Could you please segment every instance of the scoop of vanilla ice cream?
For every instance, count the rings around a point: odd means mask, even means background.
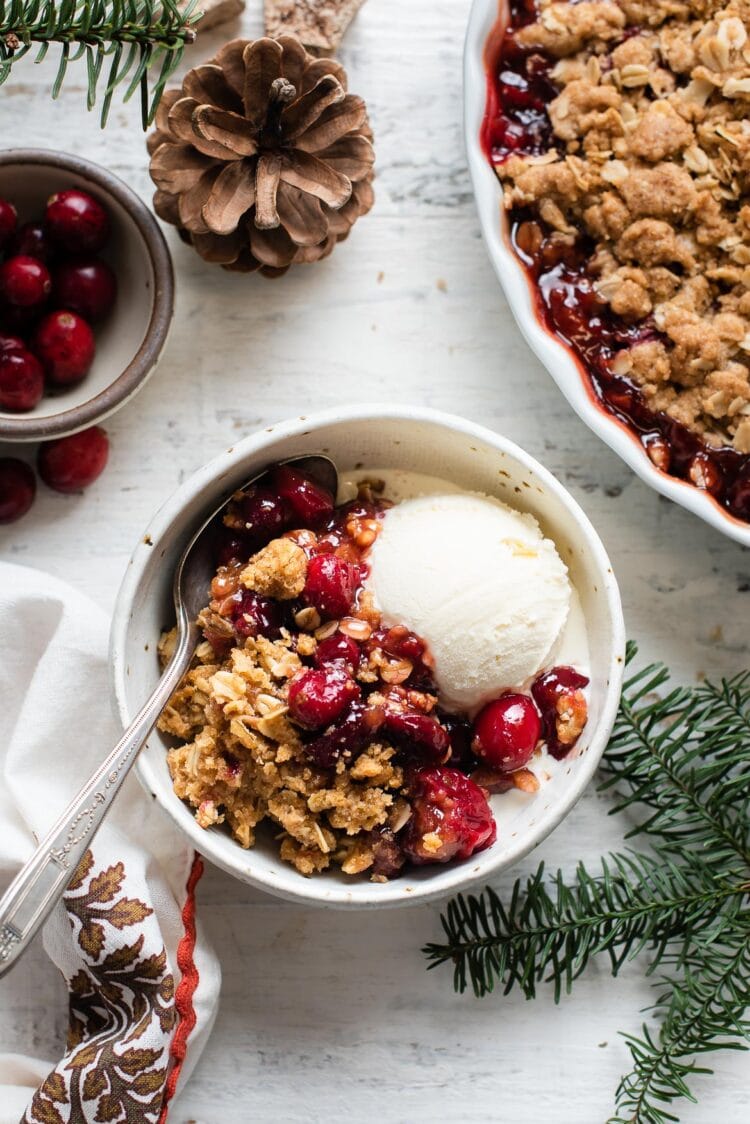
[[[572,593],[567,570],[552,541],[544,538],[535,519],[478,493],[428,495],[403,501],[385,513],[382,530],[368,557],[370,571],[367,584],[387,625],[403,624],[426,641],[434,661],[434,672],[442,703],[447,709],[475,710],[508,689],[522,686],[546,665],[566,622]]]

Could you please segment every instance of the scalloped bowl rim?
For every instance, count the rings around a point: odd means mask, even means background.
[[[469,18],[464,53],[464,129],[468,163],[483,236],[493,266],[512,312],[525,339],[580,418],[646,483],[662,495],[692,512],[711,526],[744,546],[750,546],[750,524],[732,516],[707,493],[687,482],[666,474],[655,467],[636,435],[598,402],[594,395],[583,367],[567,346],[541,322],[534,303],[533,284],[511,247],[507,219],[502,205],[503,189],[482,148],[480,130],[486,107],[487,85],[485,53],[490,34],[505,8],[505,0],[474,0]]]

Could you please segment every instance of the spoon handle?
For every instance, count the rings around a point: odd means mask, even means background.
[[[10,970],[26,949],[37,931],[62,895],[113,803],[143,744],[190,664],[198,640],[198,630],[194,624],[184,621],[177,647],[154,692],[135,718],[111,753],[86,783],[13,881],[0,901],[0,977]]]

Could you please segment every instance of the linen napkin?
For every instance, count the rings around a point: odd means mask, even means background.
[[[209,1034],[217,1006],[220,978],[217,961],[203,938],[195,914],[195,892],[202,861],[131,776],[75,874],[65,896],[43,930],[44,949],[68,983],[69,1034],[59,1063],[0,1052],[0,1124],[85,1124],[90,1121],[164,1122],[177,1089],[184,1084]],[[94,604],[57,579],[35,570],[0,562],[0,852],[0,892],[5,888],[84,780],[118,740],[119,728],[112,714],[107,661],[108,619]],[[23,958],[0,983],[0,1007],[8,1011],[14,996],[19,1007],[33,985]],[[16,1043],[1,1041],[0,1049],[13,1049]]]

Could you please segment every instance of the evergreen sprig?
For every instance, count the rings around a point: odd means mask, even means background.
[[[89,109],[94,107],[99,89],[104,85],[100,123],[106,124],[114,92],[118,86],[125,85],[124,101],[140,89],[142,117],[144,128],[151,122],[167,81],[180,61],[185,45],[195,39],[194,24],[199,17],[194,0],[182,10],[174,0],[0,0],[0,85],[6,81],[21,58],[36,50],[35,62],[41,62],[52,45],[60,44],[60,57],[51,97],[58,97],[69,64],[85,60],[87,80],[87,102]],[[152,71],[156,73],[149,94],[149,75]]]
[[[635,672],[626,681],[616,725],[603,761],[604,788],[615,791],[614,813],[630,808],[639,818],[628,836],[645,835],[651,847],[648,852],[625,851],[605,857],[593,875],[580,863],[572,880],[545,877],[544,864],[526,881],[517,881],[506,904],[490,887],[480,896],[460,896],[450,902],[442,920],[446,940],[425,947],[431,968],[451,962],[457,992],[471,988],[476,996],[519,988],[532,999],[540,983],[551,983],[556,1003],[595,956],[606,955],[615,976],[624,963],[646,951],[658,994],[651,1012],[659,1030],[644,1025],[639,1035],[626,1035],[634,1068],[620,1081],[612,1124],[662,1124],[679,1119],[667,1107],[682,1097],[693,1099],[689,1081],[696,1074],[710,1072],[698,1059],[718,1049],[747,1049],[750,1041],[750,673],[693,688],[670,687],[668,670],[658,664]]]

